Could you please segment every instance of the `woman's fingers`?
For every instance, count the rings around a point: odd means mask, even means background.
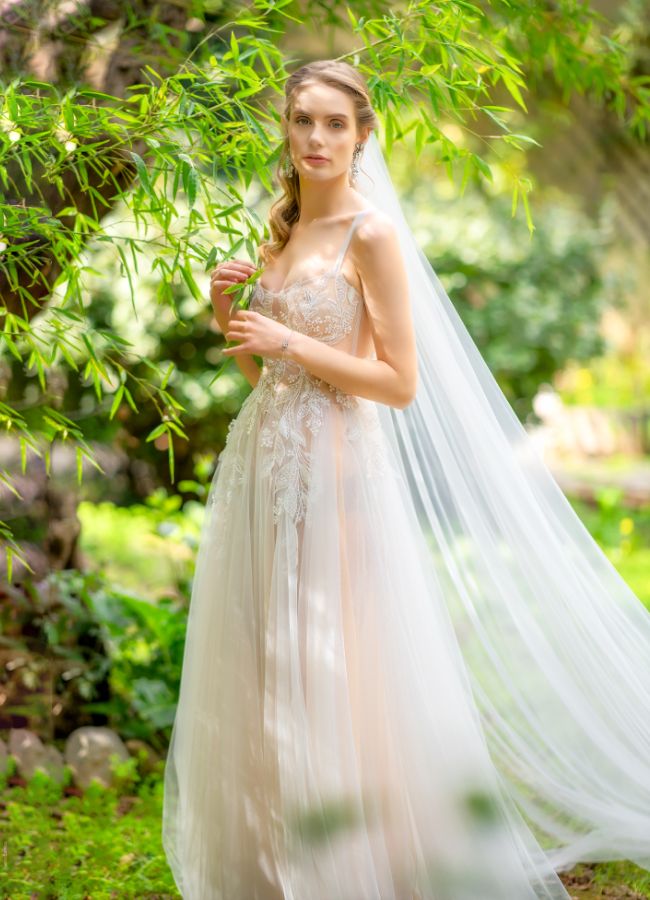
[[[210,274],[210,290],[222,293],[227,287],[244,282],[256,271],[255,267],[246,261],[234,260],[229,260],[216,267]]]
[[[249,276],[246,273],[239,269],[231,265],[223,264],[211,272],[211,279],[223,279],[228,278],[240,280],[243,280]]]
[[[238,283],[244,280],[246,278],[236,271],[229,268],[222,268],[219,270],[215,270],[210,276],[211,286],[217,286],[221,284],[231,284]]]
[[[231,318],[228,325],[228,334],[241,334],[245,332],[245,323],[241,322],[237,322]]]
[[[236,340],[240,341],[245,340],[249,332],[251,321],[258,315],[255,311],[244,309],[239,309],[229,320],[228,329],[225,336],[228,341],[232,340]]]
[[[233,260],[228,260],[215,268],[211,274],[211,279],[233,278],[237,281],[243,281],[247,279],[256,271],[255,267],[245,261]]]
[[[255,270],[256,272],[256,267],[247,261],[234,259],[226,262],[225,264],[229,264],[239,269],[246,274],[246,277],[249,277]]]

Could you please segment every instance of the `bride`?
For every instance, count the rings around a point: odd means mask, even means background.
[[[406,223],[375,137],[377,122],[361,73],[343,61],[323,60],[300,67],[287,79],[280,180],[285,192],[270,211],[270,240],[258,249],[263,272],[243,259],[225,260],[211,275],[211,297],[217,321],[233,346],[227,348],[253,387],[230,429],[211,484],[192,590],[179,699],[165,770],[162,842],[178,888],[186,900],[509,900],[569,898],[557,873],[581,860],[628,858],[650,869],[650,616],[589,535],[549,473],[480,356]],[[250,304],[232,314],[228,286],[253,282]]]

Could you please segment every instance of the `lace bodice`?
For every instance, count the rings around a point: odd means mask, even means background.
[[[259,465],[273,483],[275,520],[285,512],[296,522],[304,516],[307,490],[310,482],[312,440],[321,428],[326,414],[333,405],[347,415],[344,421],[345,438],[367,441],[369,468],[374,471],[381,455],[377,442],[379,429],[373,404],[331,386],[291,359],[264,357],[259,381],[244,403],[238,417],[230,423],[224,462],[229,470],[226,480],[227,503],[237,493],[237,487],[248,475],[242,462],[243,457],[232,444],[236,433],[235,444],[256,429],[261,450]],[[277,292],[269,289],[258,280],[253,290],[249,308],[271,317],[295,330],[350,353],[355,353],[364,298],[339,270],[357,224],[369,210],[361,210],[354,218],[334,264],[323,272],[297,279]]]
[[[333,268],[317,275],[298,279],[279,292],[269,291],[258,280],[250,306],[264,314],[271,316],[293,328],[328,343],[337,343],[351,331],[358,305],[364,298],[342,273]]]
[[[321,273],[313,274],[296,279],[278,291],[269,290],[258,279],[251,298],[250,308],[279,321],[296,331],[353,353],[356,349],[359,321],[364,298],[342,273],[341,266],[358,222],[370,210],[362,210],[354,217],[334,264]],[[282,379],[283,372],[295,372],[299,365],[284,360],[264,359],[264,366],[270,376],[276,379]]]

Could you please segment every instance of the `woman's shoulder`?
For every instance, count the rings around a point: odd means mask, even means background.
[[[382,210],[373,206],[369,206],[361,218],[355,230],[354,239],[355,248],[360,255],[375,254],[379,252],[383,252],[397,240],[397,234],[395,226],[390,216]]]
[[[391,218],[386,212],[374,206],[369,206],[359,212],[364,213],[361,217],[359,222],[355,231],[355,235],[360,243],[366,242],[375,238],[384,238],[395,234],[395,228]]]
[[[352,260],[362,282],[367,285],[371,279],[380,281],[401,265],[402,259],[400,243],[396,227],[389,214],[373,206],[360,220],[351,243]]]

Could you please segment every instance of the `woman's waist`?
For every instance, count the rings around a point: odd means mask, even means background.
[[[263,358],[263,362],[256,388],[268,394],[277,396],[278,400],[301,394],[310,395],[315,393],[339,402],[347,406],[356,405],[359,399],[356,395],[347,393],[312,374],[301,365],[288,359]]]

